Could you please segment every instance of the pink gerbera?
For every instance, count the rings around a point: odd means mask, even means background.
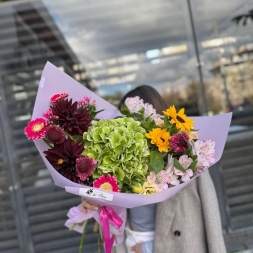
[[[101,175],[98,179],[94,181],[93,185],[95,188],[99,188],[103,190],[113,191],[114,192],[118,192],[120,191],[118,186],[117,179],[115,177],[108,174],[107,176]]]
[[[58,93],[54,94],[50,99],[51,102],[53,103],[59,99],[65,98],[69,96],[69,94],[65,92],[65,93],[60,94]]]
[[[97,162],[95,159],[84,156],[86,157],[77,158],[76,161],[76,170],[78,174],[78,177],[83,181],[85,181],[88,177],[92,175],[95,169],[95,164],[96,166]]]
[[[187,150],[189,145],[188,144],[189,137],[186,133],[182,132],[173,135],[170,140],[170,145],[172,149],[175,153],[182,153],[186,150]]]
[[[24,130],[25,134],[26,135],[28,139],[37,140],[44,138],[46,130],[46,126],[50,123],[49,122],[47,119],[41,118],[37,118],[37,119],[30,121],[27,126]]]

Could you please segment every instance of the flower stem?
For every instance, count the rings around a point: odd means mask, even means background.
[[[82,253],[82,248],[84,240],[84,238],[86,233],[88,222],[88,220],[86,220],[84,227],[84,229],[82,235],[80,244],[79,249],[79,253]]]
[[[71,231],[74,229],[77,224],[75,223],[73,223],[69,229]]]
[[[52,144],[51,146],[50,144],[45,138],[41,139],[43,140],[45,144],[49,146],[51,148],[53,148]]]

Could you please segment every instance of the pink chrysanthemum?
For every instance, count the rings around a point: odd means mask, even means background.
[[[60,94],[58,93],[54,94],[50,99],[51,102],[53,103],[59,99],[65,98],[69,96],[69,94],[65,92],[65,93]]]
[[[41,118],[37,118],[37,119],[30,121],[27,126],[24,130],[25,134],[26,135],[28,139],[37,140],[44,138],[46,129],[47,124],[48,126],[49,121],[47,119]]]
[[[188,144],[189,137],[186,133],[182,132],[173,135],[170,140],[170,145],[172,149],[175,153],[182,153],[186,150],[187,150],[189,145]]]
[[[86,157],[77,158],[76,161],[76,170],[78,174],[78,177],[83,181],[85,181],[88,177],[92,175],[95,169],[95,164],[96,166],[97,162],[95,159],[84,156]]]
[[[47,110],[47,111],[43,113],[43,117],[44,117],[49,120],[50,120],[53,115],[51,110]]]
[[[45,137],[46,139],[54,144],[58,144],[63,143],[66,137],[66,135],[62,129],[56,126],[51,126],[47,127],[45,134]]]
[[[120,191],[118,186],[117,179],[115,177],[108,174],[107,176],[101,175],[98,179],[94,181],[93,185],[95,188],[99,188],[103,190],[113,191],[114,192],[118,192]]]

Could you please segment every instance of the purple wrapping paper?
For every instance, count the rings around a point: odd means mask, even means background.
[[[83,86],[66,74],[50,63],[48,61],[42,74],[42,75],[35,103],[32,119],[39,117],[42,117],[42,113],[48,110],[50,97],[56,93],[61,93],[68,92],[73,100],[79,100],[86,96],[90,96],[92,100],[96,100],[97,110],[106,109],[97,116],[101,119],[106,118],[110,119],[120,115],[120,112],[113,106]],[[194,117],[195,123],[195,129],[199,130],[198,133],[199,139],[204,140],[210,139],[215,142],[215,162],[217,162],[221,157],[227,137],[232,115],[231,113],[216,116]],[[113,193],[113,200],[106,200],[98,198],[84,197],[102,205],[105,205],[120,208],[130,208],[160,202],[172,197],[194,179],[193,177],[191,180],[182,184],[175,186],[152,195],[144,195],[121,193]],[[36,140],[35,144],[56,185],[66,189],[66,191],[79,196],[79,188],[92,189],[91,187],[77,184],[67,179],[57,172],[46,159],[43,151],[47,150],[48,148],[44,142]],[[79,207],[71,209],[68,215],[70,219],[66,223],[67,227],[76,222],[80,222],[94,216],[97,220],[98,211],[88,212],[89,214],[79,213]],[[120,213],[120,215],[125,223],[125,213],[124,211]],[[82,231],[83,228],[76,226],[75,229]],[[100,192],[103,193],[102,189]]]

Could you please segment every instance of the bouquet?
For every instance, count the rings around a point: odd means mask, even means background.
[[[138,97],[126,99],[124,107],[120,111],[77,83],[48,62],[43,72],[36,101],[32,120],[25,129],[25,133],[28,138],[34,140],[37,147],[56,184],[65,188],[68,192],[82,196],[97,202],[102,206],[98,211],[90,211],[86,214],[81,212],[79,207],[72,208],[68,214],[69,219],[66,223],[67,226],[84,234],[86,229],[88,219],[93,217],[101,224],[106,252],[110,253],[115,239],[119,244],[122,240],[126,216],[125,208],[129,208],[162,201],[173,196],[193,179],[220,159],[225,142],[231,117],[231,113],[214,117],[201,117],[193,119],[186,116],[183,108],[178,111],[172,105],[159,116],[152,105],[145,103]]]

